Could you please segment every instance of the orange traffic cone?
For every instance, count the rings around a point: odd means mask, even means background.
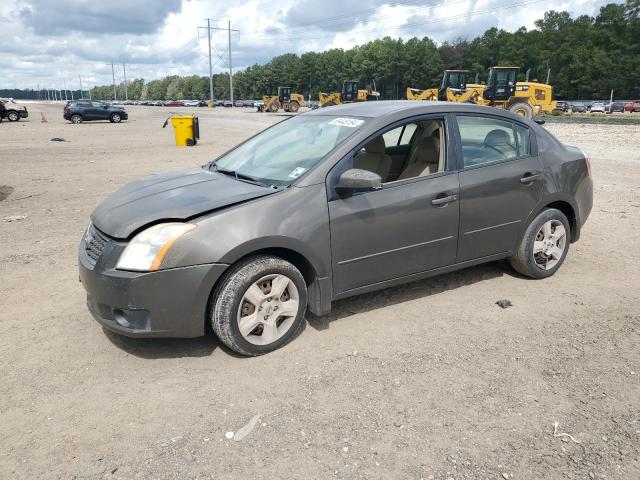
[[[48,123],[48,122],[43,112],[41,112],[41,123]]]

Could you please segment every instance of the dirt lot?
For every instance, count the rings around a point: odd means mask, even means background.
[[[139,176],[199,165],[281,117],[246,110],[200,109],[202,141],[197,147],[182,150],[172,145],[172,130],[160,128],[169,109],[157,107],[129,107],[130,122],[72,125],[61,120],[62,106],[30,105],[30,120],[0,126],[0,479],[72,478],[241,479],[543,479],[640,479],[640,126],[550,124],[548,128],[562,140],[591,152],[596,182],[594,208],[579,243],[572,245],[567,261],[556,276],[540,282],[517,277],[503,261],[339,302],[328,318],[313,318],[301,336],[286,348],[260,358],[244,359],[232,355],[211,336],[193,340],[134,340],[107,334],[89,315],[77,273],[76,249],[92,209],[113,190]],[[241,442],[225,439],[259,414],[255,429]],[[514,306],[503,311],[494,302],[508,297]],[[554,435],[554,424],[574,438]],[[40,123],[39,112],[44,112],[50,122]],[[51,143],[51,137],[64,137],[67,142]]]

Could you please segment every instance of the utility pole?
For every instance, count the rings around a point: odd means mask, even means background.
[[[63,84],[65,96],[65,101],[68,101],[66,85],[66,80],[63,80]]]
[[[80,75],[79,75],[80,89],[80,97],[81,99],[84,98],[84,95],[82,83],[82,79]]]
[[[127,64],[123,63],[124,85],[125,91],[125,100],[128,100],[127,81],[126,76],[126,65]]]
[[[233,108],[235,108],[234,98],[233,85],[233,79],[232,60],[231,37],[231,23],[229,19],[228,24],[228,41],[229,69],[230,91],[230,100]]]
[[[231,28],[231,23],[229,19],[228,23],[228,27],[226,28],[210,27],[210,18],[207,18],[207,27],[197,27],[200,28],[206,28],[209,38],[209,48],[210,82],[210,91],[211,101],[213,101],[212,71],[211,58],[210,33],[211,30],[219,30],[228,32],[228,43],[229,71],[230,93],[230,99],[232,104],[232,108],[236,106],[234,104],[233,81],[232,56],[231,41],[231,32],[239,32],[239,30]]]
[[[112,71],[113,89],[114,97],[114,101],[117,101],[117,97],[115,79],[114,64],[112,61],[111,65]]]

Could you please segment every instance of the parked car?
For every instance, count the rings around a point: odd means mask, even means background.
[[[566,112],[568,111],[570,106],[569,102],[563,101],[557,101],[556,104],[556,110],[564,112]]]
[[[553,276],[565,261],[571,243],[576,242],[592,207],[593,187],[589,159],[579,148],[563,145],[539,124],[510,112],[470,104],[388,101],[355,103],[304,113],[272,126],[200,168],[152,176],[127,185],[107,198],[93,212],[79,249],[79,270],[90,313],[107,329],[132,337],[194,337],[204,335],[208,323],[224,345],[243,355],[261,355],[285,345],[302,330],[306,309],[319,316],[330,312],[332,301],[507,257],[522,275],[537,279]]]
[[[258,109],[258,111],[262,111],[264,107],[264,101],[262,100],[258,100],[254,102],[254,107]]]
[[[633,113],[634,112],[640,112],[640,100],[633,100],[632,102],[625,104],[624,109],[625,112]]]
[[[602,102],[594,102],[591,106],[590,112],[593,113],[605,113],[605,104]]]
[[[607,113],[623,113],[624,111],[624,103],[620,102],[615,102],[611,103],[607,103],[605,107]]]
[[[73,123],[78,124],[84,121],[108,120],[112,123],[119,123],[123,120],[128,120],[128,115],[123,107],[108,104],[104,102],[93,100],[76,100],[67,102],[63,110],[63,118]]]
[[[246,107],[253,108],[255,103],[253,100],[244,100],[243,102],[243,106]]]
[[[28,112],[26,107],[17,103],[12,99],[0,99],[0,103],[2,103],[4,107],[2,114],[2,118],[6,118],[8,121],[13,122],[19,121],[20,119],[28,117]]]
[[[195,107],[199,107],[200,105],[200,101],[198,100],[188,100],[181,102],[186,106]]]
[[[233,105],[231,101],[229,100],[224,100],[223,102],[223,106],[226,107],[232,107]]]
[[[237,100],[234,102],[234,106],[237,107],[244,107],[244,102],[241,100]]]
[[[164,106],[171,107],[182,107],[186,105],[183,102],[175,100],[170,100],[165,102],[164,101]]]
[[[585,113],[587,110],[585,105],[581,103],[572,103],[571,106],[571,111],[574,113]]]

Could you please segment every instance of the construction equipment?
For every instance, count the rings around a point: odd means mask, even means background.
[[[553,88],[549,85],[530,81],[517,82],[518,67],[492,67],[489,71],[489,77],[486,85],[466,83],[467,71],[461,70],[448,70],[444,72],[442,84],[439,89],[420,90],[407,88],[407,100],[437,100],[453,102],[466,102],[506,109],[523,116],[530,118],[538,115],[542,112],[550,112],[556,108],[556,102],[552,100]]]
[[[341,92],[324,93],[320,92],[319,94],[320,106],[325,107],[347,103],[369,101],[379,100],[380,94],[379,92],[375,90],[375,82],[372,89],[370,85],[365,89],[358,89],[358,81],[344,81]]]
[[[278,94],[271,96],[264,96],[263,99],[264,104],[261,110],[274,113],[278,111],[282,108],[285,111],[295,113],[299,110],[300,106],[304,104],[304,95],[297,93],[292,93],[292,87],[280,87],[278,89]]]
[[[421,100],[459,102],[469,102],[482,95],[483,85],[467,83],[468,70],[445,70],[443,76],[441,84],[439,88],[433,88],[424,90],[412,88],[407,88],[407,100]]]

